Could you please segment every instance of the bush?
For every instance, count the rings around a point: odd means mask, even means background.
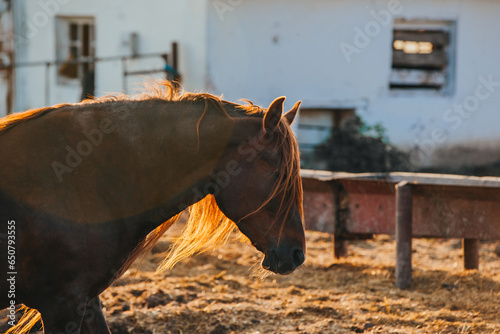
[[[408,155],[390,144],[384,127],[378,123],[373,126],[366,125],[359,116],[355,115],[345,122],[347,123],[341,128],[333,128],[330,138],[315,148],[314,153],[315,159],[326,161],[328,169],[334,171],[357,172],[377,172],[408,171],[402,161],[408,161]]]

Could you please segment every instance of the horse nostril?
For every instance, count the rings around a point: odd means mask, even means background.
[[[293,262],[297,267],[301,265],[305,260],[305,256],[303,250],[299,248],[295,248],[292,250],[292,254]]]

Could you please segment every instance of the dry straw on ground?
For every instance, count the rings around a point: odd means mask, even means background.
[[[496,243],[482,243],[480,271],[463,271],[460,240],[414,239],[414,277],[411,289],[404,291],[396,289],[394,285],[395,242],[389,236],[377,236],[374,240],[354,242],[350,246],[350,257],[334,262],[330,235],[311,231],[307,233],[307,261],[298,271],[289,276],[272,275],[263,281],[251,276],[251,267],[261,256],[249,245],[234,241],[210,254],[202,254],[179,263],[173,270],[155,274],[156,264],[162,260],[172,237],[177,232],[175,228],[167,233],[143,261],[139,269],[138,263],[121,279],[102,294],[106,317],[114,334],[135,333],[209,333],[213,334],[246,333],[437,333],[500,333],[500,257],[495,254]]]
[[[334,262],[330,235],[308,231],[307,261],[303,267],[290,276],[272,275],[263,281],[251,276],[251,265],[260,259],[260,254],[249,245],[234,241],[211,254],[202,254],[181,263],[171,271],[154,275],[155,263],[161,260],[168,245],[172,230],[143,262],[139,271],[132,270],[112,288],[104,293],[103,298],[109,323],[114,333],[356,333],[500,333],[500,259],[495,253],[495,243],[482,243],[480,271],[463,271],[460,240],[414,239],[414,277],[411,289],[406,291],[397,290],[394,285],[395,242],[388,236],[378,236],[374,240],[355,242],[350,246],[350,258]]]

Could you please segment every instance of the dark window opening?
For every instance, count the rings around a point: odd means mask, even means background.
[[[328,169],[324,160],[318,160],[314,153],[316,147],[322,144],[329,139],[332,133],[332,129],[337,128],[342,128],[348,119],[355,114],[355,109],[347,108],[349,109],[308,109],[300,109],[298,129],[299,147],[301,154],[301,164],[302,168],[313,169]]]
[[[389,86],[391,90],[405,90],[412,91],[416,90],[444,92],[449,89],[452,78],[451,67],[452,69],[451,27],[450,23],[437,24],[439,23],[411,22],[406,21],[397,23],[397,20],[394,25],[392,48],[392,68]]]

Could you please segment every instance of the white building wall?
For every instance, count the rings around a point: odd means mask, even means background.
[[[383,123],[391,142],[405,149],[420,148],[413,151],[412,162],[417,165],[452,163],[481,163],[500,159],[500,135],[497,129],[500,119],[500,87],[494,83],[485,99],[474,101],[476,89],[485,93],[482,81],[500,82],[500,44],[496,41],[500,28],[500,2],[491,0],[400,1],[296,0],[150,0],[146,2],[139,0],[32,0],[28,1],[14,0],[17,62],[54,61],[56,56],[54,16],[91,16],[95,18],[97,57],[126,55],[129,51],[123,41],[132,31],[139,34],[139,53],[170,52],[171,41],[179,42],[179,62],[185,88],[191,91],[208,90],[231,100],[247,98],[261,105],[267,105],[278,95],[288,96],[287,108],[300,98],[305,108],[354,108],[368,124]],[[390,14],[390,21],[397,19],[451,20],[456,22],[455,78],[453,92],[448,95],[411,94],[397,95],[389,91],[388,83],[391,69],[392,24],[379,24],[372,13],[382,11]],[[50,68],[47,98],[45,67],[17,68],[15,110],[20,111],[57,103],[79,101],[80,85],[66,86],[58,84],[55,67]],[[96,73],[96,96],[123,90],[121,63],[99,63]],[[361,47],[358,42],[359,32],[378,25],[379,29]],[[465,102],[480,102],[461,115],[454,110]],[[342,43],[359,47],[357,52],[346,57],[341,48]],[[133,77],[128,80],[129,93],[133,92],[131,83],[143,81],[142,77]],[[164,63],[155,59],[148,67],[161,67]],[[131,62],[132,69],[144,69],[143,64]]]
[[[411,155],[412,161],[417,166],[446,163],[481,163],[500,159],[500,133],[497,129],[500,122],[500,86],[492,86],[489,96],[474,106],[474,92],[484,79],[500,82],[500,44],[496,41],[500,28],[500,2],[488,0],[410,1],[372,1],[286,0],[221,1],[229,6],[221,7],[220,1],[210,0],[208,20],[208,77],[210,90],[234,101],[243,97],[265,106],[278,96],[287,95],[290,107],[295,100],[302,99],[304,107],[345,108],[353,107],[370,125],[378,121],[383,124],[391,141],[403,148],[420,147]],[[396,95],[388,90],[391,66],[392,24],[380,27],[364,45],[354,43],[358,31],[377,24],[371,11],[379,12],[383,10],[391,13],[391,20],[397,18],[456,21],[455,79],[453,92],[449,95],[417,94]],[[466,102],[472,105],[470,115],[462,116],[453,111],[454,105]],[[339,46],[343,43],[360,46],[358,52],[346,57]],[[475,154],[468,154],[471,148]]]
[[[96,38],[96,57],[130,55],[130,49],[124,42],[133,31],[139,34],[139,54],[171,52],[171,42],[177,41],[179,45],[179,65],[186,89],[198,89],[204,86],[206,78],[204,61],[206,50],[206,2],[202,0],[150,0],[146,1],[136,0],[34,0],[26,1],[16,1],[17,37],[17,62],[55,61],[56,57],[56,45],[55,16],[90,16],[95,18]],[[49,74],[49,98],[46,97],[46,86],[45,67],[21,68],[17,70],[16,110],[20,111],[57,103],[78,102],[81,92],[80,85],[62,85],[57,83],[56,68],[51,66]],[[122,66],[120,61],[98,63],[96,71],[96,96],[112,92],[121,92],[123,88],[122,79]],[[140,70],[164,67],[164,62],[158,58],[148,62],[133,61],[129,63],[129,70]],[[147,79],[140,77],[132,77],[128,79],[129,93],[133,93],[133,82],[142,82]]]

